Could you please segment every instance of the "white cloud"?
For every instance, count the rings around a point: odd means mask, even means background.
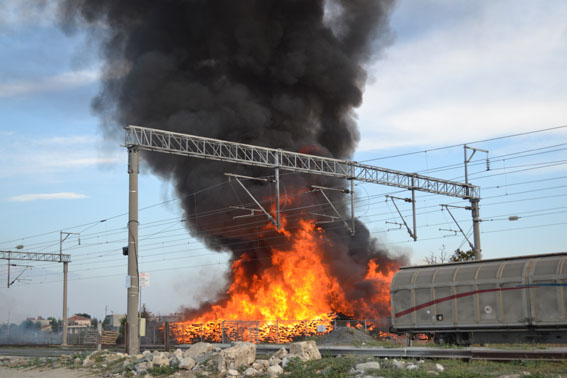
[[[567,29],[564,22],[567,17],[567,3],[557,2],[504,1],[494,2],[460,2],[460,7],[475,7],[475,12],[457,12],[463,17],[449,27],[437,27],[438,14],[424,14],[426,30],[410,38],[403,39],[403,30],[398,31],[401,36],[387,51],[382,61],[377,62],[373,69],[374,83],[367,88],[359,115],[362,139],[359,148],[363,150],[404,146],[451,144],[476,139],[482,139],[497,135],[558,126],[567,124],[567,93],[564,89],[567,84]],[[449,13],[454,10],[455,3],[449,2],[438,6],[446,6]],[[401,3],[411,8],[413,2]]]
[[[16,196],[9,198],[9,202],[26,202],[38,200],[42,200],[65,199],[80,199],[87,198],[87,196],[83,194],[76,193],[70,192],[60,192],[58,193],[45,193],[31,194],[27,194]]]
[[[4,1],[0,2],[0,29],[8,27],[12,28],[22,25],[49,25],[55,20],[57,5],[58,7],[58,1],[54,0],[15,0],[13,1]]]
[[[0,84],[0,97],[10,97],[33,93],[65,90],[93,83],[99,80],[99,76],[96,70],[82,70],[80,71],[73,71],[49,77],[42,78],[35,80],[30,80]]]
[[[121,161],[121,159],[117,157],[110,157],[102,158],[104,157],[92,158],[64,158],[66,157],[60,157],[52,159],[44,163],[44,167],[55,167],[62,168],[83,167],[108,164],[113,164],[117,163]]]
[[[126,152],[117,145],[111,149],[100,149],[103,144],[103,139],[93,135],[80,135],[58,136],[34,139],[22,134],[16,134],[12,136],[0,138],[0,155],[3,159],[3,163],[0,167],[0,178],[23,176],[33,176],[36,180],[39,174],[44,179],[51,177],[61,177],[61,175],[75,174],[77,170],[93,167],[104,168],[125,164],[126,158]]]
[[[62,136],[47,138],[36,141],[37,144],[44,145],[54,145],[75,144],[92,144],[99,143],[103,140],[101,138],[93,136],[81,135],[74,136]]]

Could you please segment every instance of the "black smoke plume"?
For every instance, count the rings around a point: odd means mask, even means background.
[[[123,127],[130,124],[293,151],[298,151],[339,158],[350,158],[359,139],[354,109],[360,105],[367,76],[364,67],[389,41],[388,20],[394,0],[63,0],[60,7],[60,19],[64,29],[89,28],[100,43],[105,73],[102,91],[93,101],[93,107],[101,116],[105,135],[109,137],[121,136]],[[229,208],[235,205],[255,206],[238,185],[226,184],[225,172],[254,176],[269,176],[274,174],[268,170],[154,153],[143,153],[144,166],[149,166],[152,172],[173,182],[182,201],[189,231],[215,250],[230,250],[237,259],[244,251],[254,257],[247,266],[251,275],[269,266],[270,245],[285,249],[286,239],[273,231],[263,231],[263,238],[258,241],[258,233],[267,223],[264,215],[236,220],[232,218],[246,212]],[[339,221],[325,226],[332,247],[325,251],[334,274],[342,281],[352,299],[370,295],[363,279],[368,260],[378,256],[387,262],[392,260],[360,222],[356,223],[357,235],[352,237]],[[287,174],[282,176],[283,198],[294,198],[284,206],[290,230],[300,217],[318,218],[322,212],[330,214],[319,194],[307,192],[310,185],[345,186],[345,182],[322,177]],[[250,180],[247,185],[256,197],[270,204],[273,199],[273,187]],[[332,198],[343,213],[348,212],[344,194],[334,194]]]

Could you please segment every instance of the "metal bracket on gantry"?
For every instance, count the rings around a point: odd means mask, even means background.
[[[224,174],[229,177],[229,181],[232,177],[242,188],[254,202],[258,207],[258,209],[254,208],[249,208],[242,206],[231,206],[230,208],[234,209],[250,211],[250,214],[235,216],[232,218],[234,219],[247,217],[254,216],[256,212],[263,212],[271,222],[275,225],[278,230],[280,229],[280,214],[279,203],[280,199],[279,190],[279,176],[280,175],[276,174],[276,179],[274,180],[266,178],[260,178],[234,174],[228,173]],[[276,212],[276,218],[273,217],[262,205],[245,186],[240,179],[252,180],[261,181],[266,183],[275,182],[276,186],[276,201],[277,205]]]
[[[386,201],[391,200],[397,211],[403,223],[411,238],[415,241],[417,240],[416,227],[416,218],[415,199],[414,192],[412,189],[412,198],[403,198],[387,195],[386,196]],[[413,230],[409,227],[404,217],[396,204],[395,199],[397,199],[408,203],[412,203],[413,225]],[[392,222],[385,222],[387,223],[398,224],[401,229],[401,224]]]
[[[460,232],[464,237],[473,251],[475,250],[475,246],[473,244],[469,239],[449,209],[449,207],[465,209],[470,211],[473,208],[466,206],[468,207],[457,206],[445,204],[441,204],[440,206],[447,211],[455,223],[458,228]],[[453,232],[456,234],[456,231],[452,230],[447,230]],[[444,229],[439,229],[440,231]]]
[[[32,266],[28,265],[11,264],[9,260],[8,261],[8,270],[7,275],[8,273],[7,288],[9,288],[17,281],[24,281],[20,278],[27,270],[28,269],[32,270]],[[12,280],[11,281],[10,274],[10,268],[13,267],[23,267],[23,270]]]
[[[354,237],[355,233],[355,228],[354,205],[354,192],[351,188],[351,190],[339,188],[334,188],[312,185],[312,192],[320,192],[326,200],[331,208],[335,212],[336,216],[323,215],[332,219],[330,221],[318,222],[321,223],[327,223],[332,222],[336,219],[340,219],[348,230]],[[346,219],[339,212],[325,192],[325,190],[336,191],[341,192],[347,194],[351,193],[351,224],[349,225]]]

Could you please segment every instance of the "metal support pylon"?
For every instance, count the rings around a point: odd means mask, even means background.
[[[138,264],[138,228],[139,224],[138,217],[138,185],[139,163],[139,149],[131,146],[128,150],[129,195],[129,209],[128,232],[128,274],[126,282],[127,288],[127,352],[130,356],[134,356],[138,354],[140,350],[139,346],[140,344],[138,320],[139,279]]]

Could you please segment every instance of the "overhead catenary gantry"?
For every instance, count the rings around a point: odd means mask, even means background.
[[[6,251],[4,250],[0,251],[0,259],[8,260],[8,288],[12,285],[19,276],[12,282],[10,280],[10,266],[12,266],[11,261],[34,261],[55,262],[64,264],[64,283],[63,306],[63,326],[62,345],[66,345],[67,333],[67,281],[68,263],[71,262],[71,255],[62,253],[62,249],[60,248],[60,253],[42,253],[18,251]],[[66,234],[70,235],[75,233],[67,233],[61,232],[61,235]],[[65,239],[60,239],[60,247],[62,242]]]
[[[282,150],[185,134],[130,125],[126,129],[125,146],[130,149],[139,149],[185,156],[274,169],[276,190],[276,220],[271,216],[250,193],[238,178],[260,179],[227,174],[234,177],[260,209],[244,209],[252,212],[261,211],[279,228],[279,170],[335,177],[351,181],[351,190],[340,190],[351,195],[351,217],[352,223],[348,224],[333,206],[324,190],[336,190],[336,188],[312,187],[312,191],[319,191],[329,203],[335,213],[334,218],[341,219],[349,231],[354,235],[354,180],[407,189],[412,192],[412,198],[402,200],[413,203],[413,229],[402,219],[411,237],[416,241],[417,235],[415,216],[415,191],[419,191],[470,200],[473,217],[473,233],[475,237],[474,252],[480,260],[480,249],[478,206],[480,198],[480,187],[470,184],[467,179],[464,183],[378,167],[353,161],[330,158]],[[395,197],[390,196],[392,203]]]
[[[276,214],[275,218],[256,200],[239,179],[248,177],[229,174],[252,198],[258,209],[240,208],[254,213],[261,210],[278,229],[280,225],[279,175],[280,170],[333,177],[350,180],[351,186],[350,191],[342,190],[351,194],[351,225],[345,220],[331,202],[324,191],[337,189],[312,186],[313,191],[321,192],[336,213],[332,218],[341,219],[349,231],[354,235],[354,180],[411,190],[412,194],[414,221],[413,231],[409,234],[416,240],[415,209],[415,191],[419,191],[470,200],[473,219],[474,249],[476,260],[481,258],[479,218],[478,211],[480,196],[480,188],[470,184],[436,178],[378,167],[353,161],[330,158],[234,142],[131,125],[126,128],[125,145],[128,149],[128,169],[130,181],[128,277],[127,282],[128,290],[127,341],[129,355],[136,355],[139,351],[137,300],[139,291],[139,280],[137,270],[138,209],[137,204],[139,161],[139,150],[144,150],[266,168],[274,169],[276,191]]]

